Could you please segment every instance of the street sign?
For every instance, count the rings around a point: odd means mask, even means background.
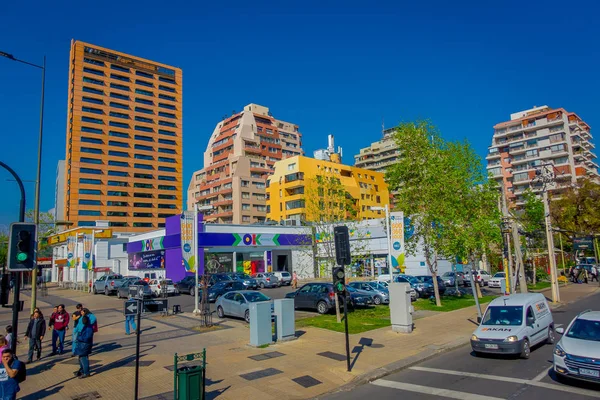
[[[125,316],[132,315],[136,315],[138,312],[138,301],[136,300],[129,300],[124,302],[124,312]]]
[[[581,238],[573,238],[573,244],[574,250],[578,250],[593,249],[593,238],[591,237],[585,237]]]
[[[156,313],[161,312],[159,313],[167,312],[168,306],[168,300],[166,299],[160,299],[156,300],[144,300],[143,303],[143,312],[146,313]]]

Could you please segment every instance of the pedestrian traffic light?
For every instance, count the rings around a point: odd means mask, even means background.
[[[333,270],[333,281],[334,291],[339,294],[343,294],[346,290],[345,285],[345,271],[343,266],[338,266],[340,267],[334,267]]]
[[[11,223],[10,230],[8,256],[8,271],[29,271],[33,269],[35,265],[36,225],[29,223]]]
[[[341,266],[348,265],[351,263],[351,256],[348,226],[335,226],[334,229],[334,240],[335,246],[336,260],[337,264]]]

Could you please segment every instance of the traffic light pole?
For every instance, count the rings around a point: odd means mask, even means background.
[[[339,296],[343,298],[344,308],[344,312],[345,334],[346,356],[347,360],[347,371],[351,373],[350,352],[349,342],[348,321],[348,299],[347,292],[345,292],[343,296]]]
[[[18,333],[18,316],[20,305],[20,294],[21,272],[17,272],[14,287],[13,313],[12,324],[13,333],[12,350],[14,354],[16,354]],[[4,167],[7,171],[13,175],[20,189],[21,195],[19,214],[19,222],[25,222],[25,202],[26,200],[24,187],[20,178],[12,168],[0,161],[0,166]]]

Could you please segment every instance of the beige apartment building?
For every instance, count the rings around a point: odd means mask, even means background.
[[[400,155],[400,151],[393,138],[393,134],[396,128],[394,127],[383,130],[383,137],[380,141],[374,142],[368,147],[362,148],[358,154],[354,156],[355,162],[354,167],[366,169],[379,172],[385,172],[386,168],[396,162]]]
[[[187,210],[193,210],[196,203],[200,207],[207,206],[213,208],[204,212],[204,220],[208,222],[227,224],[248,224],[265,222],[267,214],[266,193],[266,179],[274,170],[275,162],[291,157],[303,155],[301,134],[298,125],[276,119],[271,115],[269,108],[255,104],[248,104],[242,111],[227,118],[217,124],[209,140],[204,156],[204,168],[193,173],[188,189]]]
[[[511,120],[495,125],[493,139],[487,155],[487,170],[499,184],[503,183],[505,192],[511,207],[520,207],[524,204],[523,193],[530,187],[535,193],[541,190],[539,185],[532,184],[536,177],[536,171],[545,165],[552,165],[555,177],[555,186],[550,190],[560,192],[585,176],[600,181],[596,156],[592,151],[595,147],[592,143],[590,128],[578,115],[563,108],[553,109],[547,106],[542,106],[511,114]]]

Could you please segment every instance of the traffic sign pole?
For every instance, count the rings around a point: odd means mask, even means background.
[[[136,351],[135,374],[135,395],[133,399],[138,400],[139,376],[139,369],[140,347],[140,334],[141,318],[142,306],[143,300],[137,300],[137,314],[136,337]]]

